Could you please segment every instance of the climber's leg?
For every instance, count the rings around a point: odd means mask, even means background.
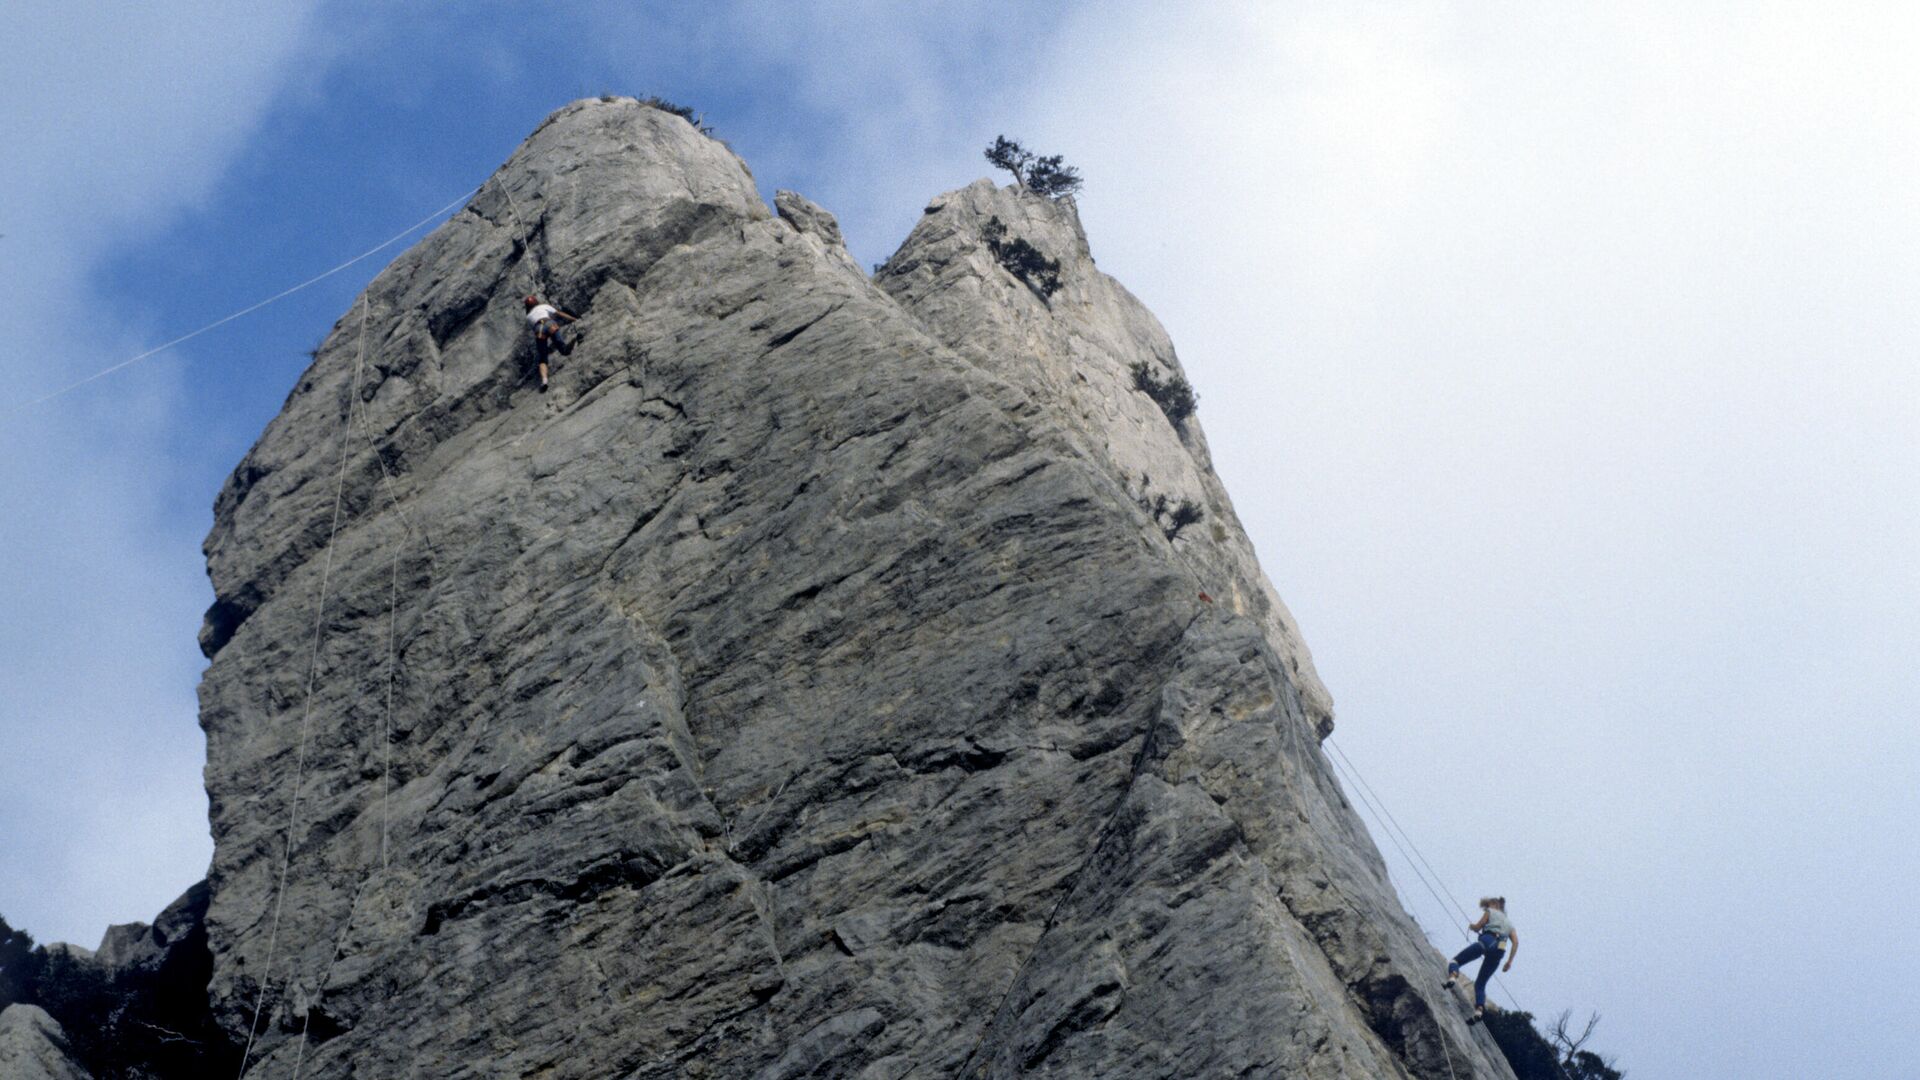
[[[1485,950],[1481,943],[1475,942],[1459,953],[1448,966],[1448,981],[1451,982],[1453,976],[1460,972],[1463,965],[1484,954]]]
[[[536,330],[535,341],[537,352],[537,366],[539,378],[539,389],[543,392],[547,390],[549,378],[549,358],[552,344],[548,337],[540,330]]]
[[[1486,1001],[1486,987],[1497,969],[1504,954],[1504,949],[1496,948],[1486,952],[1475,980],[1475,1002],[1476,1010],[1484,1008]]]

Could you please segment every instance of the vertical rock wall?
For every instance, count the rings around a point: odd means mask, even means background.
[[[221,495],[206,550],[218,600],[201,635],[212,662],[201,690],[215,848],[209,921],[216,1012],[266,1066],[318,1076],[1507,1076],[1438,990],[1432,960],[1318,750],[1331,705],[1212,472],[1197,421],[1177,426],[1131,384],[1134,362],[1177,373],[1172,344],[1144,308],[1094,268],[1070,207],[979,184],[940,199],[875,282],[846,256],[830,214],[789,193],[770,215],[740,160],[678,118],[624,99],[570,105],[539,129],[464,211],[387,269],[348,313]],[[534,390],[518,298],[531,291],[581,315],[581,341],[544,396]],[[1062,289],[1044,299],[999,268],[980,240],[992,217],[1062,262]],[[1203,519],[1170,535],[1153,493],[1200,505]]]

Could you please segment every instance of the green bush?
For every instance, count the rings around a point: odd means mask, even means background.
[[[1163,413],[1176,428],[1184,431],[1184,421],[1194,413],[1197,406],[1197,395],[1185,378],[1177,373],[1166,379],[1161,379],[1146,361],[1138,361],[1131,367],[1135,389],[1146,394],[1159,406]]]
[[[1027,190],[1056,200],[1075,193],[1083,184],[1077,168],[1066,165],[1061,155],[1037,156],[1017,142],[1001,135],[985,150],[985,157],[993,166],[1010,172],[1018,185]]]
[[[1174,540],[1187,525],[1196,523],[1204,518],[1204,510],[1197,502],[1183,498],[1174,503],[1164,495],[1155,497],[1152,514],[1156,521],[1160,523],[1163,533],[1168,540]]]
[[[702,119],[692,108],[682,105],[656,95],[651,95],[637,99],[643,105],[681,117],[703,134],[710,136],[714,134],[714,129],[703,124]]]
[[[995,215],[982,228],[982,235],[989,249],[1001,266],[1047,301],[1060,287],[1060,262],[1047,257],[1025,239],[1016,237],[1009,239],[1005,224]]]
[[[1028,169],[1026,184],[1028,189],[1052,199],[1059,199],[1077,192],[1082,187],[1082,180],[1076,168],[1065,165],[1060,154],[1035,159]]]
[[[1593,1016],[1579,1035],[1571,1033],[1567,1014],[1563,1014],[1554,1024],[1549,1037],[1537,1029],[1532,1015],[1524,1011],[1498,1012],[1488,1010],[1483,1022],[1498,1045],[1518,1080],[1624,1080],[1624,1074],[1596,1052],[1584,1049],[1584,1044],[1599,1020]]]

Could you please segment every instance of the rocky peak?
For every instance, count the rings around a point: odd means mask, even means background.
[[[846,249],[844,239],[835,216],[805,197],[792,191],[781,190],[776,193],[775,205],[778,215],[797,232],[812,239],[818,245],[821,253],[857,273],[860,269]]]
[[[1331,708],[1213,473],[1197,420],[1174,418],[1134,383],[1133,365],[1179,376],[1172,344],[1144,307],[1094,267],[1072,207],[979,183],[940,199],[874,281],[848,259],[829,213],[790,193],[768,214],[739,160],[674,115],[618,99],[561,109],[452,220],[383,271],[343,319],[221,495],[206,550],[217,598],[203,637],[212,661],[200,690],[214,846],[207,917],[215,1014],[259,1066],[314,1075],[766,1076],[1508,1076],[1437,987],[1436,965],[1317,747]],[[534,291],[581,315],[578,346],[536,393],[519,297]],[[1051,294],[1009,273],[984,232],[992,220],[1060,264]],[[1202,515],[1175,528],[1176,500]]]
[[[498,360],[525,347],[522,296],[534,293],[576,313],[638,281],[670,250],[700,236],[770,218],[746,167],[731,151],[681,118],[632,99],[578,101],[549,117],[457,216],[383,270],[326,340],[337,349],[303,377],[274,421],[228,480],[215,505],[215,525],[204,546],[218,600],[201,631],[202,650],[212,657],[283,577],[304,563],[325,539],[333,490],[300,460],[333,433],[325,399],[360,394],[369,420],[396,428],[405,420],[428,441],[445,440],[467,422],[503,405],[507,394],[526,387],[524,371],[504,371]],[[269,546],[223,543],[231,529],[254,527],[267,516],[301,518],[303,528],[260,530],[285,542]]]
[[[1142,377],[1165,384],[1187,384],[1186,374],[1164,327],[1128,290],[1097,268],[1073,200],[1055,200],[983,179],[933,200],[899,252],[884,265],[875,282],[918,316],[944,344],[1021,387],[1071,433],[1084,454],[1102,463],[1160,529],[1209,594],[1262,623],[1286,660],[1291,679],[1322,738],[1332,730],[1332,704],[1298,628],[1263,572],[1215,473],[1198,416],[1176,417],[1141,388]],[[1004,247],[1021,240],[1058,265],[1058,289],[1047,297],[1007,269],[988,241],[998,231]]]

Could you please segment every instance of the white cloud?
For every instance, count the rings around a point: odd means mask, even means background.
[[[1083,4],[1060,25],[1019,24],[989,3],[854,13],[851,31],[818,4],[756,9],[699,41],[760,80],[791,74],[795,145],[747,148],[762,176],[818,175],[798,186],[840,215],[863,259],[891,250],[925,198],[982,172],[977,148],[1001,130],[1081,165],[1090,180],[1081,205],[1097,255],[1167,321],[1203,397],[1202,416],[1229,487],[1341,705],[1341,738],[1464,896],[1485,885],[1508,893],[1535,935],[1514,987],[1536,1009],[1595,1006],[1609,1015],[1605,1045],[1649,1072],[1874,1074],[1871,1054],[1804,1031],[1898,1024],[1906,975],[1885,958],[1915,947],[1894,905],[1916,883],[1897,841],[1915,826],[1916,626],[1920,400],[1907,298],[1920,281],[1920,222],[1907,188],[1916,166],[1915,14],[1892,4],[1790,5],[1270,4]],[[1834,943],[1802,922],[1838,901],[1893,948]],[[1781,968],[1817,971],[1838,960],[1848,984],[1813,1001],[1777,992]],[[1415,884],[1402,895],[1444,941],[1451,924]],[[1683,940],[1647,938],[1654,920],[1678,923]]]
[[[1771,1071],[1871,1076],[1880,1066],[1795,1031],[1845,1029],[1913,998],[1894,959],[1920,944],[1891,899],[1920,884],[1896,840],[1920,823],[1920,749],[1907,726],[1920,700],[1920,571],[1920,329],[1905,311],[1920,277],[1916,12],[1900,5],[1466,5],[1220,2],[1088,8],[1063,31],[1021,127],[1034,147],[1066,153],[1090,178],[1081,204],[1097,256],[1166,320],[1195,381],[1218,465],[1340,704],[1341,739],[1459,890],[1499,887],[1544,947],[1516,969],[1515,989],[1535,1008],[1598,1006],[1626,1063],[1651,1071],[1736,1076],[1756,1037]],[[1874,943],[1838,942],[1806,925],[1810,911],[1839,904]],[[1778,993],[1780,970],[1848,969],[1812,1001]],[[1410,878],[1402,897],[1443,935],[1451,927]],[[1650,921],[1683,924],[1683,942],[1646,938]]]
[[[137,353],[146,342],[100,314],[88,291],[89,273],[108,250],[158,230],[205,195],[263,116],[296,53],[313,48],[312,3],[204,3],[188,17],[169,7],[34,1],[9,7],[8,23],[17,41],[0,110],[10,145],[0,167],[7,205],[0,213],[0,285],[18,318],[0,350],[8,410],[0,415],[0,549],[8,554],[0,569],[0,643],[9,658],[0,682],[0,875],[0,915],[42,937],[92,945],[108,922],[150,918],[193,880],[209,853],[193,690],[202,663],[192,641],[207,590],[190,553],[199,542],[164,502],[177,477],[167,451],[178,382],[164,358],[121,380],[23,412],[11,407],[54,384]]]
[[[1901,1030],[1916,1001],[1897,960],[1920,945],[1900,904],[1918,882],[1902,841],[1914,829],[1920,529],[1920,329],[1903,311],[1920,282],[1918,10],[1892,3],[1689,5],[1127,3],[1083,5],[1062,24],[1015,4],[981,1],[933,5],[734,4],[682,19],[612,3],[575,20],[580,50],[634,58],[634,91],[675,92],[656,77],[790,86],[791,136],[750,123],[752,164],[836,210],[863,259],[891,250],[928,196],[985,172],[978,148],[1000,130],[1069,157],[1089,176],[1082,209],[1099,259],[1165,319],[1193,375],[1221,471],[1340,703],[1341,739],[1458,890],[1500,889],[1531,936],[1512,984],[1535,1008],[1597,1006],[1609,1015],[1602,1043],[1647,1073],[1875,1075],[1881,1069],[1839,1033]],[[182,885],[162,869],[205,859],[192,700],[192,633],[204,595],[188,535],[159,535],[172,381],[162,365],[0,428],[1,645],[10,657],[0,688],[0,912],[46,936],[89,939],[106,920],[148,917]],[[84,315],[86,269],[107,246],[158,227],[208,192],[316,30],[308,6],[219,4],[193,16],[35,2],[13,17],[27,48],[8,74],[0,278],[16,309],[58,312],[55,331],[8,335],[0,370],[18,390],[48,365],[88,371],[146,344]],[[473,54],[510,81],[524,74],[506,20]],[[1847,974],[1812,994],[1783,993],[1782,969],[1819,979],[1837,965]],[[1415,885],[1402,896],[1442,934],[1448,926]]]

